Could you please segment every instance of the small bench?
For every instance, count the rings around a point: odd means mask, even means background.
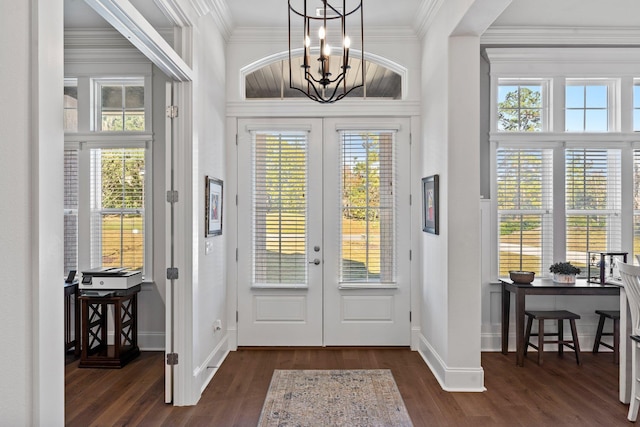
[[[565,346],[575,351],[577,365],[581,364],[579,355],[580,351],[575,320],[580,319],[580,315],[566,310],[559,310],[555,311],[525,311],[528,320],[527,322],[525,340],[525,357],[529,346],[538,350],[538,365],[543,365],[543,352],[544,344],[558,344],[558,352],[559,356],[563,357],[563,349]],[[544,320],[557,320],[557,333],[544,333]],[[572,334],[572,340],[565,340],[563,334],[563,320],[569,320]],[[538,320],[538,333],[531,333],[533,319]],[[538,336],[538,346],[535,345],[530,342],[530,336]],[[557,337],[557,340],[546,340],[545,337]]]

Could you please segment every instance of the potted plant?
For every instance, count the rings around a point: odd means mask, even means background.
[[[575,283],[576,279],[576,275],[580,273],[581,269],[573,265],[569,262],[557,262],[550,266],[549,270],[553,275],[553,281],[560,283]]]

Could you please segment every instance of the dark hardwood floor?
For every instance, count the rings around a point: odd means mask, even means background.
[[[535,364],[535,354],[531,355],[522,368],[515,366],[515,354],[482,353],[486,391],[482,393],[451,393],[443,391],[418,353],[402,349],[242,349],[229,354],[195,407],[174,407],[164,403],[163,353],[147,352],[120,370],[78,369],[77,361],[66,365],[65,417],[67,426],[121,426],[128,425],[163,426],[256,426],[274,369],[391,369],[413,422],[417,426],[629,426],[626,416],[629,407],[618,402],[617,366],[612,363],[610,353],[591,354],[586,352],[582,354],[583,365],[579,367],[568,353],[563,360],[550,352],[541,368]]]

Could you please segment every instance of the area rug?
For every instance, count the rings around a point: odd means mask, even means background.
[[[295,427],[335,426],[400,427],[413,426],[390,370],[275,370],[271,382],[258,425],[260,427]]]

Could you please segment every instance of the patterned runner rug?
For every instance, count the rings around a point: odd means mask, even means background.
[[[386,426],[400,427],[413,426],[390,370],[275,370],[259,421],[258,427],[323,426]]]

